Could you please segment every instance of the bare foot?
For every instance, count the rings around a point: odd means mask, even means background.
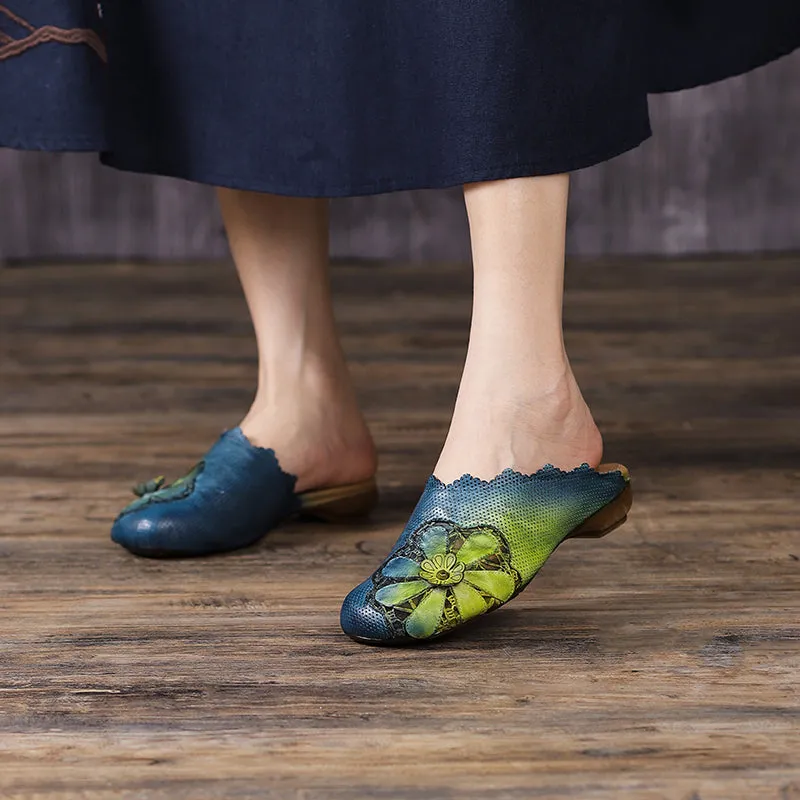
[[[487,480],[509,467],[526,474],[533,473],[548,463],[563,469],[571,469],[584,463],[594,467],[601,463],[603,448],[602,437],[583,398],[568,363],[564,362],[561,368],[544,370],[539,378],[528,386],[518,385],[513,379],[502,382],[480,381],[476,375],[465,372],[448,436],[434,473],[442,481],[449,482],[466,473]]]
[[[296,492],[359,482],[374,476],[377,468],[377,456],[371,436],[360,411],[346,370],[332,370],[326,367],[325,371],[313,368],[301,369],[301,374],[270,382],[271,389],[260,389],[250,410],[241,424],[242,431],[252,444],[274,449],[282,469],[297,476]]]

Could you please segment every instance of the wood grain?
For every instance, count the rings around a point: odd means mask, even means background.
[[[297,798],[546,798],[719,800],[800,798],[800,665],[799,586],[800,358],[797,349],[800,260],[574,260],[568,269],[567,330],[574,365],[606,438],[606,457],[629,465],[638,494],[629,523],[605,540],[565,543],[526,592],[506,608],[435,645],[408,650],[363,648],[342,635],[337,620],[339,601],[386,553],[411,510],[445,433],[466,342],[470,278],[468,265],[336,264],[337,314],[363,403],[380,448],[382,504],[368,523],[354,528],[292,523],[247,551],[200,560],[160,562],[136,559],[108,541],[109,524],[134,482],[158,473],[177,476],[246,410],[253,389],[255,352],[244,304],[230,265],[40,267],[0,272],[0,797],[6,798]]]

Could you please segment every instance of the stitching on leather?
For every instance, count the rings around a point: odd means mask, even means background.
[[[93,30],[80,28],[66,29],[49,25],[36,28],[30,23],[17,15],[4,6],[0,5],[0,13],[19,26],[30,32],[27,36],[17,40],[4,32],[0,32],[0,61],[19,55],[36,46],[48,42],[55,42],[63,44],[84,44],[90,47],[103,62],[107,61],[107,55],[105,46],[97,33]]]

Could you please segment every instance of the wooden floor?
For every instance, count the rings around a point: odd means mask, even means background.
[[[55,798],[334,798],[589,798],[798,800],[800,788],[800,258],[728,262],[582,262],[569,265],[568,344],[579,378],[606,438],[606,459],[625,462],[632,473],[637,498],[628,524],[605,540],[572,542],[560,549],[527,591],[507,608],[438,644],[414,649],[378,649],[355,645],[338,629],[339,600],[383,558],[415,502],[445,433],[465,346],[470,284],[468,266],[336,266],[338,313],[360,393],[381,453],[382,504],[370,523],[353,529],[294,523],[247,551],[210,559],[161,562],[137,559],[109,542],[108,528],[133,483],[160,473],[178,476],[249,406],[255,367],[251,330],[232,268],[221,266],[67,266],[4,270],[0,280],[0,798]]]

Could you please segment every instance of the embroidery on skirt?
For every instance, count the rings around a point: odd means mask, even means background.
[[[89,46],[103,62],[107,60],[106,49],[104,44],[98,34],[93,30],[80,28],[66,29],[49,25],[40,27],[36,27],[4,6],[0,4],[0,24],[6,19],[25,32],[20,39],[0,30],[0,61],[19,55],[36,46],[48,42],[55,42],[65,44],[84,44]]]

